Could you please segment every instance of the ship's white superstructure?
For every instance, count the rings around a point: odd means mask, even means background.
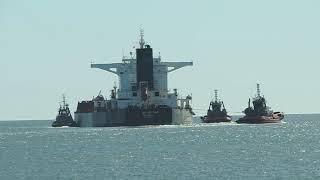
[[[119,78],[119,89],[117,89],[117,94],[119,102],[119,108],[124,108],[130,105],[134,105],[139,104],[140,100],[137,89],[136,68],[136,59],[122,59],[123,63],[101,64],[91,64],[91,68],[97,68],[116,74]],[[154,78],[154,90],[148,92],[149,100],[149,104],[162,104],[167,105],[171,107],[176,107],[182,103],[177,103],[177,96],[175,96],[175,92],[170,93],[167,86],[168,82],[168,73],[183,67],[187,66],[191,66],[194,64],[191,62],[161,62],[161,58],[154,58],[154,67],[153,72]]]

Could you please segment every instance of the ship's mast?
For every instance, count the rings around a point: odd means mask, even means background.
[[[144,49],[143,48],[145,44],[144,37],[144,30],[142,29],[140,29],[140,39],[139,43],[140,45],[140,49]]]
[[[214,90],[215,96],[215,102],[218,102],[218,90]]]
[[[258,82],[257,87],[257,96],[260,97],[262,97],[260,95],[261,93],[260,88],[260,84]]]

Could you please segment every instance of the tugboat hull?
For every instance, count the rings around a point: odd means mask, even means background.
[[[52,123],[52,127],[65,127],[63,126],[72,127],[77,127],[77,125],[74,121],[70,123],[60,123],[55,121],[55,122]]]
[[[213,117],[203,116],[205,117],[201,117],[203,123],[214,123],[227,122],[231,122],[232,118],[230,116],[224,117]]]
[[[280,123],[284,117],[283,113],[276,112],[275,114],[274,112],[272,116],[245,116],[236,121],[238,123],[243,123],[254,124],[271,123]]]

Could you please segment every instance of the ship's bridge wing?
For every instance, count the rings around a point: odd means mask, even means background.
[[[168,73],[176,70],[186,66],[193,66],[193,62],[162,62],[161,64],[165,65],[169,68],[172,68],[167,70]]]
[[[122,67],[124,65],[121,63],[112,63],[110,64],[91,64],[91,68],[96,68],[100,69],[113,73],[117,75],[119,75],[119,72],[116,70]]]
[[[100,69],[113,73],[117,75],[119,75],[119,72],[116,70],[119,69],[125,64],[121,63],[112,63],[110,64],[91,64],[91,68],[96,68]],[[167,73],[172,72],[183,67],[189,66],[193,66],[193,62],[161,62],[161,65],[164,65],[168,67]]]

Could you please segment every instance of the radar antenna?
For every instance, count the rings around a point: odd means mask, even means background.
[[[141,27],[140,32],[140,38],[139,45],[140,43],[140,47],[142,50],[145,44],[144,37],[144,31]]]
[[[261,92],[260,89],[260,85],[261,84],[257,83],[257,96],[260,97],[262,96],[260,96]]]
[[[214,90],[215,96],[215,102],[218,102],[218,90]]]

